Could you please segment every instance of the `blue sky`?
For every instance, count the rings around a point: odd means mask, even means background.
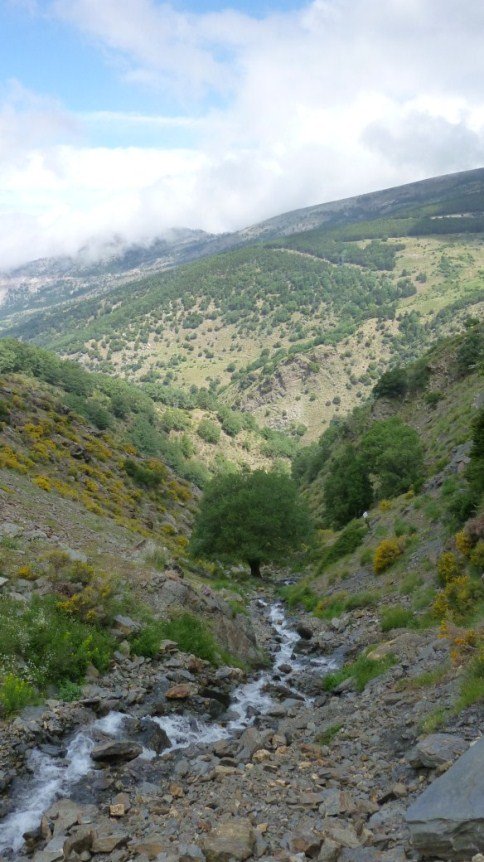
[[[484,9],[481,0],[466,0],[461,9],[453,0],[334,0],[273,0],[202,3],[188,0],[5,0],[0,6],[0,271],[34,256],[74,252],[87,241],[96,252],[115,233],[128,241],[148,241],[175,225],[215,231],[233,230],[283,211],[429,176],[484,165],[483,31]]]

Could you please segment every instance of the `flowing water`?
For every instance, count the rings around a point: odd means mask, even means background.
[[[208,745],[225,738],[229,738],[252,724],[256,716],[267,714],[276,703],[266,690],[272,682],[279,681],[282,666],[291,664],[293,676],[299,671],[312,670],[315,674],[328,672],[334,665],[330,658],[319,656],[299,656],[293,651],[301,637],[289,626],[281,602],[269,605],[259,601],[266,609],[267,618],[274,632],[273,666],[232,691],[229,713],[230,719],[224,723],[204,721],[190,714],[155,717],[151,719],[164,729],[171,743],[170,752],[194,745]],[[64,758],[55,758],[35,748],[28,757],[28,767],[32,777],[16,791],[16,809],[0,825],[0,853],[17,851],[23,846],[23,834],[38,827],[42,815],[57,798],[67,797],[74,786],[90,772],[93,766],[90,754],[96,743],[95,738],[99,732],[114,738],[122,735],[123,724],[131,716],[120,712],[111,712],[105,717],[92,723],[78,732],[69,743]],[[301,693],[284,680],[285,689],[301,698]],[[152,759],[156,757],[155,752],[145,748],[141,757]]]

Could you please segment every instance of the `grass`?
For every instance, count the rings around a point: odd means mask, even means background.
[[[409,677],[403,680],[398,681],[396,686],[397,690],[409,689],[416,690],[427,688],[436,685],[446,677],[450,669],[450,665],[446,662],[432,670],[424,672],[414,677]]]
[[[399,590],[400,594],[405,596],[410,595],[418,589],[423,583],[423,579],[421,575],[416,572],[411,572],[413,573],[409,573],[402,583]]]
[[[420,732],[426,734],[431,734],[443,727],[450,716],[451,712],[448,708],[442,707],[437,707],[436,709],[432,710],[420,724]]]
[[[419,624],[412,610],[404,607],[396,605],[397,606],[390,607],[384,610],[381,615],[381,629],[383,633],[394,629],[405,628],[415,628]]]
[[[461,686],[459,697],[455,708],[459,711],[468,707],[476,703],[484,703],[484,650],[481,650],[470,663],[464,676]]]
[[[336,723],[327,728],[320,734],[316,738],[316,742],[321,745],[329,745],[344,725]]]
[[[340,670],[326,676],[323,680],[323,689],[326,691],[333,691],[340,683],[349,678],[354,678],[357,691],[362,692],[366,686],[370,681],[386,672],[397,661],[394,655],[388,655],[381,659],[370,659],[365,653],[357,658],[354,662],[344,665]]]
[[[280,595],[286,602],[289,608],[302,607],[321,619],[330,619],[343,613],[358,609],[377,605],[380,598],[380,593],[368,591],[350,595],[344,592],[337,593],[325,598],[320,597],[312,590],[307,581],[301,582],[281,588]]]

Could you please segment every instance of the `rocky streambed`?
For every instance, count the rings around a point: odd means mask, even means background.
[[[435,704],[444,705],[452,698],[452,680],[425,694],[401,681],[443,664],[449,647],[430,632],[402,632],[391,641],[395,664],[360,692],[348,681],[333,694],[322,692],[321,679],[345,651],[352,655],[373,639],[375,620],[366,610],[327,624],[302,615],[288,623],[282,605],[258,598],[252,609],[259,642],[271,654],[271,666],[248,678],[238,668],[213,668],[196,658],[181,653],[168,641],[159,660],[125,659],[107,677],[88,686],[83,700],[75,704],[47,703],[47,708],[32,710],[13,722],[3,739],[3,819],[0,823],[0,860],[45,862],[90,860],[182,862],[228,862],[253,858],[297,862],[310,858],[326,862],[401,862],[419,857],[411,845],[406,810],[440,776],[447,778],[449,765],[479,737],[482,716],[478,708],[468,710],[447,733],[421,737],[421,720]],[[425,852],[434,859],[470,859],[480,848],[478,834],[457,847],[444,837],[438,846],[427,834]],[[473,761],[480,752],[472,748]]]

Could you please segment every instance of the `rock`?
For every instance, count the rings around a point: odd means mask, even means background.
[[[144,855],[150,860],[157,859],[158,855],[161,854],[166,846],[166,839],[164,835],[160,833],[154,833],[147,836],[140,841],[135,842],[134,844],[130,845],[130,849],[135,850],[137,854]]]
[[[2,577],[0,577],[0,587],[1,589],[4,585],[8,584],[8,578]]]
[[[135,634],[141,630],[141,624],[138,622],[131,619],[130,617],[122,615],[117,615],[114,619],[114,628],[125,636],[129,636]]]
[[[302,853],[307,857],[314,859],[317,857],[321,847],[323,839],[310,830],[303,830],[296,833],[290,837],[288,844],[289,849],[291,853]]]
[[[75,835],[71,836],[64,841],[63,848],[64,859],[69,860],[73,853],[81,854],[86,851],[90,851],[93,843],[94,833],[92,827],[83,827],[78,830]]]
[[[333,788],[329,788],[322,791],[323,800],[319,809],[320,813],[326,816],[334,816],[345,813],[349,813],[355,811],[355,805],[349,793]]]
[[[236,755],[238,760],[244,761],[250,759],[257,750],[264,749],[272,736],[271,731],[259,731],[254,727],[250,727],[244,731],[239,740],[239,744]]]
[[[205,862],[205,856],[201,849],[195,844],[191,844],[189,845],[180,845],[178,849],[179,857],[178,862]]]
[[[351,848],[357,848],[362,845],[351,822],[329,819],[325,819],[323,823],[324,840],[330,839],[341,847]]]
[[[58,860],[63,860],[65,859],[62,848],[60,851],[52,851],[46,850],[40,851],[35,854],[33,858],[33,862],[58,862]]]
[[[126,845],[129,837],[126,833],[118,832],[107,834],[98,833],[94,832],[91,849],[93,853],[111,854],[115,850]]]
[[[78,562],[87,563],[87,556],[82,552],[72,548],[65,546],[61,546],[62,550],[66,553],[70,560],[74,562]]]
[[[481,737],[472,747],[465,752],[447,772],[433,782],[407,811],[406,818],[415,848],[425,856],[437,856],[442,859],[461,860],[467,859],[484,850],[484,737]]]
[[[54,836],[64,833],[79,822],[80,806],[67,799],[61,799],[53,804],[45,813],[47,819],[53,821]]]
[[[91,757],[95,762],[114,763],[123,763],[134,759],[142,753],[142,746],[127,740],[111,742],[102,745],[96,746],[91,753]]]
[[[334,841],[330,838],[325,838],[320,851],[318,858],[318,862],[337,862],[341,849],[341,845]]]
[[[304,640],[311,640],[313,636],[313,632],[311,628],[303,622],[298,622],[295,628],[298,635]]]
[[[186,683],[182,683],[172,686],[166,693],[166,698],[169,700],[183,700],[187,699],[191,697],[197,693],[197,687],[193,684]]]
[[[246,820],[235,818],[226,822],[221,823],[213,828],[209,835],[204,838],[202,846],[207,862],[231,862],[235,860],[242,862],[250,857],[254,852],[256,841],[256,834],[250,822]]]
[[[5,522],[0,525],[0,537],[7,538],[15,538],[22,534],[23,529],[20,525],[13,523],[9,522]]]
[[[429,736],[419,741],[415,747],[408,756],[409,763],[415,767],[422,767],[435,768],[454,761],[457,757],[464,753],[468,747],[468,742],[462,738],[451,734],[437,733]]]
[[[141,721],[142,731],[139,737],[145,746],[159,754],[171,747],[171,742],[165,730],[155,721],[146,718]]]

